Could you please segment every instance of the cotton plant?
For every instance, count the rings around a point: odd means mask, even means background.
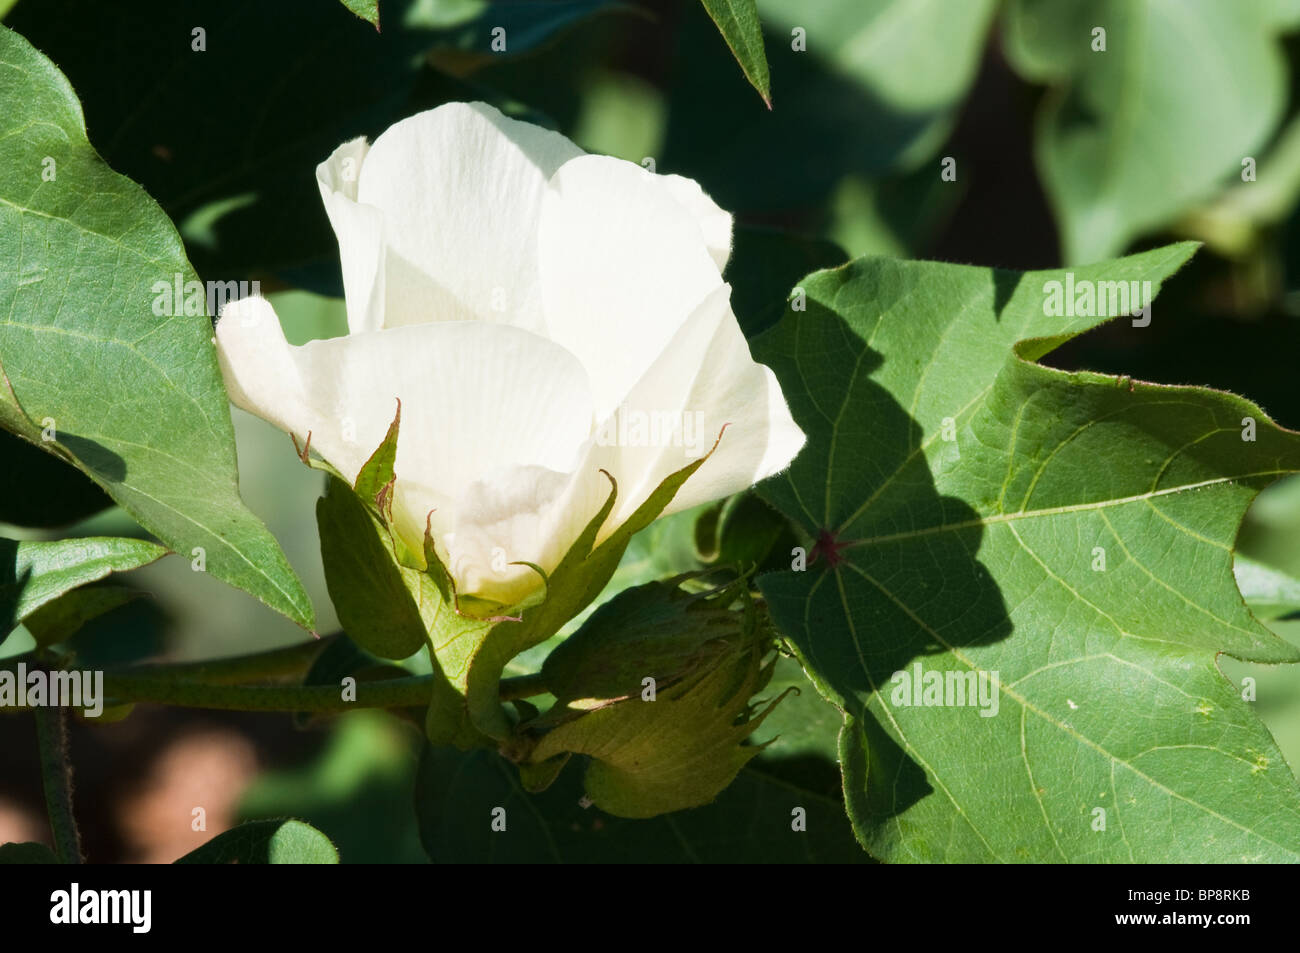
[[[293,713],[297,722],[376,708],[420,756],[414,787],[420,846],[433,859],[862,860],[891,862],[1293,862],[1300,858],[1300,791],[1283,749],[1257,714],[1255,682],[1235,684],[1222,657],[1275,666],[1300,660],[1278,620],[1300,611],[1300,581],[1242,553],[1241,522],[1253,498],[1273,481],[1300,472],[1300,438],[1255,403],[1226,391],[1060,369],[1044,361],[1064,344],[1107,323],[1128,344],[1179,320],[1168,285],[1195,290],[1197,242],[1182,240],[1120,255],[1136,236],[1168,229],[1252,248],[1289,206],[1280,36],[1296,22],[1261,3],[1251,15],[1171,7],[1150,11],[1167,29],[1135,30],[1136,12],[1096,29],[1082,2],[826,3],[814,13],[782,0],[703,2],[753,91],[725,64],[753,112],[701,131],[673,96],[664,170],[695,174],[742,220],[790,194],[731,200],[852,164],[817,221],[863,245],[913,188],[980,189],[963,156],[937,154],[977,72],[986,35],[999,29],[1021,82],[1051,86],[1034,121],[1042,191],[1051,199],[1070,264],[1039,272],[851,255],[778,231],[741,226],[687,174],[655,172],[472,98],[509,102],[469,74],[489,58],[540,52],[575,5],[490,5],[447,32],[387,4],[378,37],[338,4],[295,13],[293,30],[320,30],[342,55],[300,62],[286,79],[275,48],[256,136],[187,127],[175,148],[139,134],[136,110],[169,109],[198,72],[177,71],[175,87],[87,99],[95,145],[61,57],[75,38],[59,21],[31,41],[0,25],[0,425],[12,453],[0,541],[0,710],[32,711],[37,728],[55,859],[81,858],[65,730],[69,709],[96,724],[130,719],[145,704]],[[115,577],[160,560],[187,566],[223,609],[242,592],[298,626],[301,640],[196,664],[130,659],[95,670],[96,620],[141,595]],[[278,452],[317,470],[312,496],[328,597],[341,631],[330,631],[269,528],[241,500],[230,404],[286,434]],[[327,244],[326,270],[341,279],[347,334],[292,345],[265,297],[242,281],[303,273],[294,267]],[[331,839],[300,821],[254,821],[209,838],[182,860],[334,862]],[[223,68],[284,34],[188,24],[185,54]],[[782,76],[825,71],[837,96],[825,116]],[[1212,63],[1184,55],[1198,15],[1214,22],[1224,53]],[[779,140],[794,114],[793,148],[751,155],[771,172],[704,161]],[[420,88],[427,110],[405,107],[417,70],[443,66],[460,79]],[[383,120],[343,119],[371,89],[384,89]],[[50,861],[43,844],[0,845],[0,860]],[[290,180],[311,192],[313,175],[325,213],[276,190]],[[42,30],[39,5],[20,3],[4,22]],[[590,145],[595,125],[559,123]],[[378,26],[378,5],[347,4]]]

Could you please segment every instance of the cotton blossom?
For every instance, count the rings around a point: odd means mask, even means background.
[[[368,145],[363,138],[343,144],[317,168],[317,182],[340,248],[349,332],[345,337],[288,345],[270,303],[256,296],[226,306],[215,330],[221,365],[232,402],[302,439],[351,481],[384,438],[401,400],[391,526],[412,550],[422,552],[426,523],[459,592],[513,606],[542,584],[525,562],[553,570],[611,493],[610,474],[617,482],[616,503],[600,529],[598,543],[612,534],[669,475],[713,450],[667,505],[666,514],[725,497],[787,467],[804,442],[771,370],[752,360],[721,274],[730,253],[732,220],[689,178],[651,173],[635,163],[585,153],[561,134],[508,118],[489,105],[454,103],[401,120]]]

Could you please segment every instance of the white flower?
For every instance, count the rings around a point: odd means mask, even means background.
[[[753,361],[720,276],[730,249],[731,219],[691,179],[650,173],[632,162],[587,154],[557,133],[507,118],[489,105],[455,103],[402,120],[369,145],[361,138],[342,145],[317,170],[318,184],[339,242],[350,334],[290,347],[268,302],[254,296],[225,307],[216,331],[221,367],[233,402],[302,439],[351,481],[381,442],[401,401],[392,524],[409,546],[421,552],[428,513],[437,546],[461,593],[513,605],[541,584],[523,560],[551,571],[610,494],[603,468],[617,479],[618,499],[597,540],[606,539],[673,472],[707,453],[726,427],[714,453],[685,483],[665,512],[673,512],[734,493],[788,466],[804,441],[771,370]]]

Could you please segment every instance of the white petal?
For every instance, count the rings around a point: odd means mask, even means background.
[[[619,499],[601,538],[623,522],[670,474],[707,454],[717,441],[713,454],[685,483],[663,513],[668,514],[736,493],[788,467],[806,439],[792,418],[775,377],[769,368],[753,361],[749,348],[729,305],[729,287],[724,285],[708,297],[678,332],[671,343],[633,389],[610,425],[597,434],[596,442],[610,445],[593,453],[592,459],[610,470],[619,481]]]
[[[659,180],[668,190],[671,196],[695,217],[706,245],[719,271],[724,271],[730,255],[733,229],[732,215],[720,208],[695,180],[672,174],[659,176]]]
[[[364,137],[342,144],[326,161],[317,166],[316,177],[326,211],[339,243],[349,328],[353,332],[377,329],[382,326],[384,294],[384,267],[383,218],[380,210],[357,203],[359,175],[369,149]]]
[[[385,327],[445,320],[474,319],[512,324],[540,332],[544,328],[538,291],[537,242],[539,213],[550,176],[565,162],[584,153],[560,134],[508,118],[486,103],[451,103],[403,120],[386,130],[373,144],[361,169],[357,200],[382,212],[386,247]]]
[[[581,530],[581,525],[571,533],[557,532],[554,518],[560,514],[561,499],[572,479],[571,475],[539,467],[512,467],[475,482],[456,500],[454,531],[444,539],[449,555],[449,565],[463,592],[511,606],[540,585],[541,580],[534,570],[518,563],[527,562],[537,565],[550,574]]]
[[[633,163],[602,156],[586,156],[566,162],[553,177],[543,205],[540,237],[541,277],[548,335],[576,354],[590,374],[598,419],[610,413],[664,349],[697,305],[722,282],[695,216],[677,201],[669,201],[660,179]]]
[[[591,398],[585,374],[574,357],[555,344],[522,329],[482,323],[445,322],[368,332],[296,346],[287,345],[273,310],[263,298],[248,298],[227,306],[217,326],[218,355],[233,402],[305,440],[310,430],[313,448],[351,481],[385,436],[400,397],[403,408],[396,463],[399,500],[419,501],[419,510],[401,515],[402,526],[413,533],[408,542],[420,544],[428,510],[439,506],[439,526],[453,528],[458,515],[446,509],[489,475],[521,467],[571,473],[591,432]],[[507,518],[499,509],[492,516],[497,523]]]

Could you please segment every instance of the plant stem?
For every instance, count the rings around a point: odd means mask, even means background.
[[[428,705],[432,690],[433,676],[416,676],[356,682],[356,700],[345,700],[340,685],[226,685],[174,680],[169,671],[160,668],[148,673],[104,673],[104,693],[116,703],[139,702],[173,705],[196,708],[250,711],[280,711],[341,712],[359,708],[384,708]]]
[[[73,864],[82,863],[81,844],[73,810],[72,795],[72,768],[68,753],[66,712],[61,706],[37,707],[34,712],[40,756],[40,765],[47,808],[57,858],[61,863]]]
[[[237,684],[246,680],[259,680],[301,674],[336,635],[267,652],[187,663],[160,663],[104,673],[104,699],[108,704],[149,703],[207,709],[257,711],[343,712],[356,708],[418,707],[429,704],[435,675],[414,676],[356,682],[356,700],[344,700],[341,685],[261,684]],[[501,679],[500,696],[502,701],[532,697],[548,691],[539,673]],[[16,671],[20,662],[31,668],[43,664],[34,652],[0,661],[0,670]]]

